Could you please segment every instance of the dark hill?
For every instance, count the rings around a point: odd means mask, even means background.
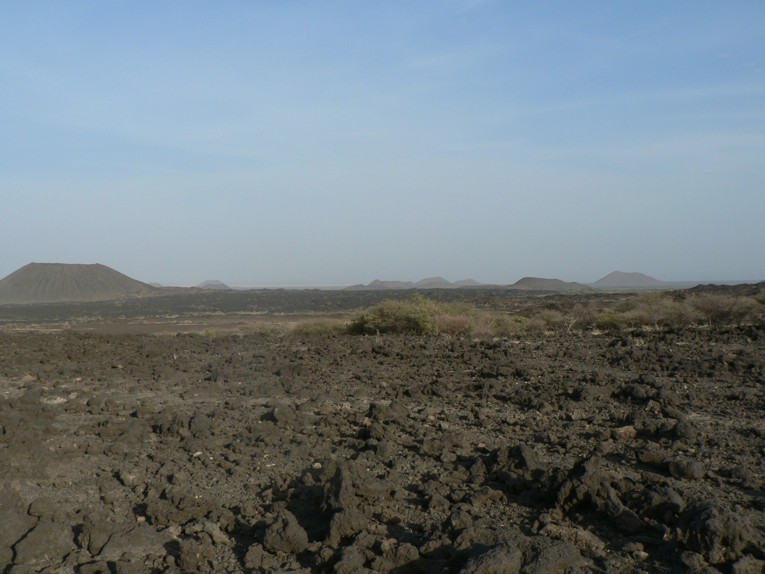
[[[221,281],[217,280],[207,280],[197,286],[199,288],[203,289],[226,290],[231,290],[231,287]]]
[[[591,287],[575,282],[567,282],[557,279],[530,277],[524,277],[509,287],[513,289],[539,291],[562,292],[576,292],[591,291]]]
[[[425,278],[414,284],[415,288],[422,289],[452,288],[454,287],[454,284],[442,277],[437,276],[433,277]]]
[[[668,287],[670,284],[664,282],[642,273],[615,271],[593,283],[592,286],[600,289],[620,289],[639,288],[643,289],[660,288]]]
[[[160,289],[133,279],[106,266],[99,264],[78,264],[30,263],[0,280],[0,304],[106,301],[146,296],[158,293]]]

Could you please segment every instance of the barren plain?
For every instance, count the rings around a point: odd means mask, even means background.
[[[363,336],[283,328],[312,318],[347,319],[356,309],[392,296],[373,292],[210,293],[101,303],[0,306],[0,571],[7,573],[50,572],[113,573],[144,572],[447,572],[482,573],[627,572],[759,573],[765,564],[765,326],[761,320],[734,325],[637,328],[614,331],[561,328],[501,336],[384,334]],[[521,315],[539,306],[566,310],[583,303],[609,304],[628,295],[566,295],[538,297],[489,291],[452,290],[425,295]]]

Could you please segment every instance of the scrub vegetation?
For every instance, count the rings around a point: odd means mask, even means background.
[[[471,303],[439,302],[417,295],[408,300],[387,300],[372,306],[357,314],[345,328],[349,334],[368,335],[384,334],[437,335],[512,336],[528,332],[586,331],[591,332],[616,332],[634,329],[671,329],[693,327],[718,328],[765,322],[765,293],[761,292],[754,296],[742,296],[708,293],[647,292],[606,304],[602,301],[592,302],[577,302],[569,307],[556,303],[548,307],[540,305],[524,314],[512,314],[482,309]]]

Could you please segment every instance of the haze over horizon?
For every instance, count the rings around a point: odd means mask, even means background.
[[[331,1],[192,3],[173,0],[162,2],[41,1],[4,3],[0,19],[0,188],[3,218],[0,278],[31,262],[102,263],[143,282],[195,285],[213,278],[231,285],[348,285],[376,279],[414,281],[431,276],[509,284],[527,275],[590,283],[616,270],[641,272],[665,281],[765,279],[765,168],[765,3],[759,1],[650,3],[562,2],[528,3],[481,0],[366,3]]]

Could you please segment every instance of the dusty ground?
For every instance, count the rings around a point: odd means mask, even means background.
[[[638,332],[622,335],[539,334],[492,341],[450,338],[380,337],[200,334],[148,335],[133,327],[126,333],[24,330],[17,327],[0,332],[0,571],[5,572],[433,572],[736,572],[761,572],[765,563],[765,329],[749,327],[722,331]]]

